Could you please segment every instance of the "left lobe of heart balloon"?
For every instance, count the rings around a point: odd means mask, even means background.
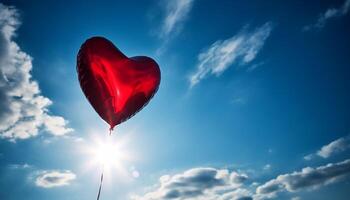
[[[77,58],[77,69],[80,85],[86,97],[99,116],[109,124],[111,129],[115,126],[123,122],[131,117],[143,108],[147,104],[157,91],[160,83],[161,76],[159,66],[153,59],[144,56],[140,56],[128,58],[116,47],[108,40],[102,37],[94,37],[87,40],[80,48]]]

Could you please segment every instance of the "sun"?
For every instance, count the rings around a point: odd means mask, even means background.
[[[94,163],[103,167],[106,172],[106,170],[108,171],[112,170],[116,171],[117,170],[121,171],[123,167],[123,163],[124,164],[130,159],[127,153],[120,142],[117,142],[113,140],[112,136],[107,136],[104,140],[100,139],[95,140],[95,145],[91,147],[91,155],[93,162]]]
[[[95,160],[102,165],[111,166],[120,163],[121,161],[120,153],[118,153],[118,149],[115,145],[108,143],[107,144],[99,145],[95,150],[94,155],[93,155]]]
[[[94,136],[90,141],[85,143],[82,147],[83,152],[86,156],[87,160],[86,166],[91,169],[94,169],[102,167],[103,173],[112,173],[110,172],[121,174],[129,174],[127,165],[134,160],[133,155],[128,149],[128,143],[126,138],[118,137],[114,137],[115,135],[107,136]]]

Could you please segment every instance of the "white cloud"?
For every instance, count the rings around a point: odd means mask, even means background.
[[[140,172],[134,167],[136,166],[131,166],[130,171],[132,177],[136,179],[137,178],[139,178],[140,174]]]
[[[214,200],[226,200],[230,199],[237,200],[252,200],[250,191],[244,188],[240,188],[249,177],[245,174],[240,174],[236,172],[231,172],[226,169],[204,168],[194,168],[172,176],[168,175],[165,175],[160,178],[160,186],[153,191],[149,192],[142,196],[133,196],[132,198],[136,200],[162,200],[166,199],[183,200],[197,200],[201,199]]]
[[[342,178],[350,174],[350,159],[337,163],[333,163],[322,166],[316,168],[308,167],[304,168],[300,171],[287,174],[280,175],[276,178],[271,180],[260,186],[256,189],[257,197],[264,198],[274,197],[279,192],[284,192],[282,191],[290,192],[294,192],[306,189],[315,189],[328,184],[339,181]]]
[[[222,40],[217,41],[214,43],[207,49],[203,52],[199,54],[198,59],[196,70],[189,78],[190,84],[191,87],[199,83],[203,79],[210,75],[214,75],[219,76],[232,65],[235,64],[245,65],[253,61],[257,55],[264,45],[266,40],[269,36],[271,32],[273,27],[272,23],[268,22],[261,26],[250,32],[245,29],[236,35],[228,39],[222,41]]]
[[[350,149],[350,136],[345,136],[347,137],[342,137],[326,145],[325,145],[319,150],[315,153],[304,156],[305,161],[306,160],[310,160],[316,157],[317,156],[324,158],[328,158],[333,155],[339,153],[343,152],[349,149]]]
[[[254,64],[249,67],[248,67],[246,71],[248,72],[252,72],[253,71],[259,67],[265,64],[265,62],[260,62],[255,64]]]
[[[314,158],[314,154],[309,154],[305,156],[304,155],[303,159],[308,161],[313,159]]]
[[[192,7],[194,0],[169,0],[165,5],[165,9],[166,15],[163,22],[162,28],[160,33],[160,37],[168,39],[168,37],[172,34],[177,33],[181,28],[182,24],[186,19]]]
[[[313,29],[311,28],[315,28],[320,29],[324,27],[327,21],[333,18],[341,17],[346,15],[348,13],[350,5],[350,0],[345,0],[342,6],[338,8],[331,8],[327,9],[327,11],[321,14],[320,15],[316,23],[314,24],[308,25],[303,28],[304,31],[307,31]]]
[[[180,33],[183,27],[185,22],[188,17],[191,10],[193,6],[194,0],[168,0],[170,1],[166,1],[162,2],[162,9],[164,13],[164,18],[162,21],[161,28],[157,32],[157,36],[162,40],[162,44],[157,48],[156,54],[159,55],[163,54],[166,50],[168,45],[172,39]]]
[[[230,180],[232,184],[237,185],[242,185],[247,179],[248,181],[248,175],[243,173],[239,173],[234,171],[232,172],[231,172],[230,176]]]
[[[44,171],[39,174],[36,178],[35,183],[38,187],[48,188],[64,186],[69,185],[72,181],[76,179],[76,175],[70,171],[57,171],[53,170],[55,171]]]
[[[267,164],[263,166],[263,170],[270,170],[272,166],[270,165],[272,164]]]
[[[292,195],[289,198],[298,200],[300,197],[294,195],[299,191],[307,191],[320,188],[331,183],[337,182],[350,175],[350,159],[336,163],[332,163],[314,168],[310,167],[304,167],[301,171],[297,171],[280,175],[261,184],[253,180],[243,173],[226,169],[206,168],[193,168],[178,174],[161,176],[159,180],[159,184],[145,194],[140,196],[134,195],[130,198],[136,200],[164,200],[168,199],[179,200],[203,200],[261,200],[275,198],[282,192]]]
[[[135,170],[133,171],[132,172],[132,177],[134,178],[138,178],[140,175],[139,171]]]
[[[342,137],[344,138],[340,138],[332,142],[327,145],[323,146],[317,153],[318,156],[325,158],[327,158],[336,153],[342,152],[350,148],[350,137]]]
[[[19,169],[28,169],[33,167],[33,166],[26,163],[22,164],[10,164],[9,167],[11,169],[16,169],[14,170]]]
[[[231,102],[235,104],[238,104],[243,105],[247,103],[246,99],[242,97],[237,97],[233,99],[232,100]]]
[[[20,24],[18,11],[13,7],[4,5],[0,3],[0,137],[12,140],[29,138],[37,135],[42,128],[54,135],[63,135],[73,130],[66,127],[68,122],[63,118],[58,116],[54,116],[49,113],[48,106],[52,104],[51,100],[41,95],[38,83],[32,79],[31,71],[32,69],[32,58],[26,53],[21,50],[17,43],[13,40],[16,34],[16,30]]]

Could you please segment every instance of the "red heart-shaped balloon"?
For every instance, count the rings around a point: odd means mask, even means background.
[[[77,69],[80,85],[86,97],[95,110],[99,115],[103,119],[109,124],[111,129],[117,125],[128,119],[144,107],[150,100],[156,92],[160,83],[160,70],[158,65],[153,59],[144,56],[140,56],[128,58],[116,47],[108,40],[102,37],[94,37],[87,40],[80,48],[77,58]]]

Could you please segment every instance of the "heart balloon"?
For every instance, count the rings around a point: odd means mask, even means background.
[[[85,42],[80,49],[77,58],[77,71],[80,85],[86,97],[99,116],[109,124],[111,130],[117,125],[123,122],[131,117],[143,108],[150,100],[156,92],[160,83],[160,70],[158,65],[153,59],[143,56],[132,57],[128,58],[110,41],[102,37],[92,37]]]

